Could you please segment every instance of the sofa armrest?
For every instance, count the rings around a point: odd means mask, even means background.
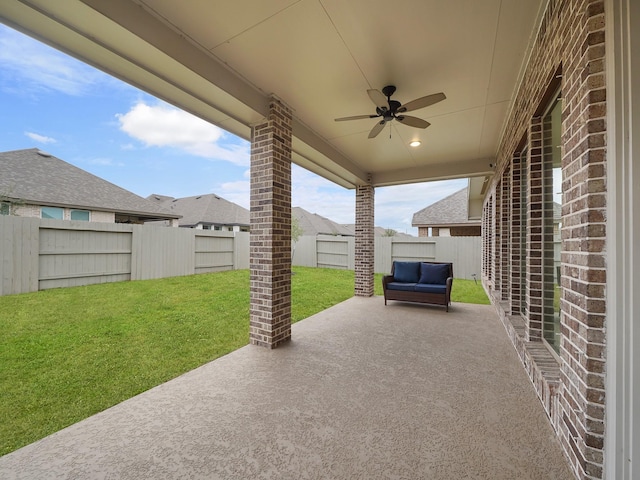
[[[386,275],[382,277],[382,280],[383,290],[386,290],[387,288],[388,283],[389,283],[394,281],[394,276],[392,275]]]
[[[448,300],[450,297],[450,295],[452,287],[453,277],[448,277],[446,281],[446,293]]]

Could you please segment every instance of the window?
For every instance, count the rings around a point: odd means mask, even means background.
[[[56,207],[41,207],[41,218],[46,219],[57,219],[62,220],[64,212],[62,208]]]
[[[0,202],[0,215],[10,215],[11,211],[10,206],[10,204],[6,202],[2,202],[1,204]]]
[[[544,284],[543,303],[544,307],[543,326],[543,337],[550,346],[558,353],[560,348],[561,332],[560,325],[561,321],[560,302],[561,289],[560,280],[561,260],[560,256],[561,246],[562,175],[561,162],[561,143],[562,123],[561,119],[562,101],[558,92],[543,119],[543,148],[544,174],[543,178],[544,210]]]
[[[86,210],[71,210],[70,217],[71,220],[86,221],[90,221],[90,212]]]

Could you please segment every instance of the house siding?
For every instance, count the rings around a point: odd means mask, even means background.
[[[483,221],[484,233],[483,282],[500,312],[516,348],[544,406],[577,478],[598,479],[603,478],[603,457],[605,422],[605,400],[604,381],[606,344],[605,335],[607,304],[605,296],[606,268],[606,164],[605,135],[606,131],[605,24],[604,0],[549,0],[498,152],[497,171],[485,200]],[[552,98],[557,83],[562,89],[562,164],[563,180],[561,268],[561,337],[559,360],[552,354],[541,339],[546,280],[553,274],[547,256],[549,231],[544,224],[545,188],[550,178],[545,178],[541,140],[543,110]],[[519,159],[516,154],[522,150],[522,138],[527,138],[528,153],[527,180],[521,183]],[[526,208],[526,252],[520,252],[520,208]],[[525,291],[520,290],[519,256],[526,254]],[[526,189],[528,203],[520,205],[520,189]],[[519,313],[524,299],[524,314]]]
[[[16,205],[13,209],[13,214],[20,217],[37,218],[41,217],[41,205],[25,204],[23,205]],[[90,221],[102,223],[115,223],[115,212],[109,212],[90,210]],[[63,208],[63,220],[71,220],[71,208]]]

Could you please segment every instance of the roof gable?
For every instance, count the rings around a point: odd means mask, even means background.
[[[241,206],[227,200],[214,194],[208,194],[179,198],[170,197],[156,194],[152,194],[146,198],[155,202],[172,212],[183,216],[179,222],[180,226],[194,226],[199,224],[218,225],[228,225],[249,226],[250,222],[250,211]]]
[[[469,220],[468,215],[468,186],[449,196],[424,208],[413,215],[412,224],[413,227],[424,226],[457,225],[466,225],[471,224],[476,225],[480,225],[480,221],[476,220]]]
[[[14,198],[31,204],[78,208],[160,218],[177,218],[178,216],[165,211],[155,204],[135,194],[40,150],[35,148],[0,153],[0,193],[9,198]]]
[[[303,235],[307,235],[312,236],[325,234],[326,235],[331,235],[352,236],[355,234],[347,228],[325,217],[311,213],[300,207],[292,207],[292,216],[298,220],[300,226],[303,231]]]

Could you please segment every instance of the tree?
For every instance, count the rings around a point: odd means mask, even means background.
[[[292,216],[291,221],[291,237],[292,241],[294,244],[298,241],[300,237],[304,232],[301,226],[300,226],[298,218],[294,216]]]
[[[304,232],[301,226],[300,226],[298,218],[292,215],[291,222],[291,230],[292,252],[292,261],[295,254],[296,245],[300,237]]]
[[[11,188],[8,192],[0,191],[0,215],[17,215],[16,211],[19,206],[24,205],[24,201],[15,198],[11,196]]]
[[[387,230],[386,228],[383,236],[387,237],[391,237],[395,236],[397,232],[393,229],[389,228]]]

